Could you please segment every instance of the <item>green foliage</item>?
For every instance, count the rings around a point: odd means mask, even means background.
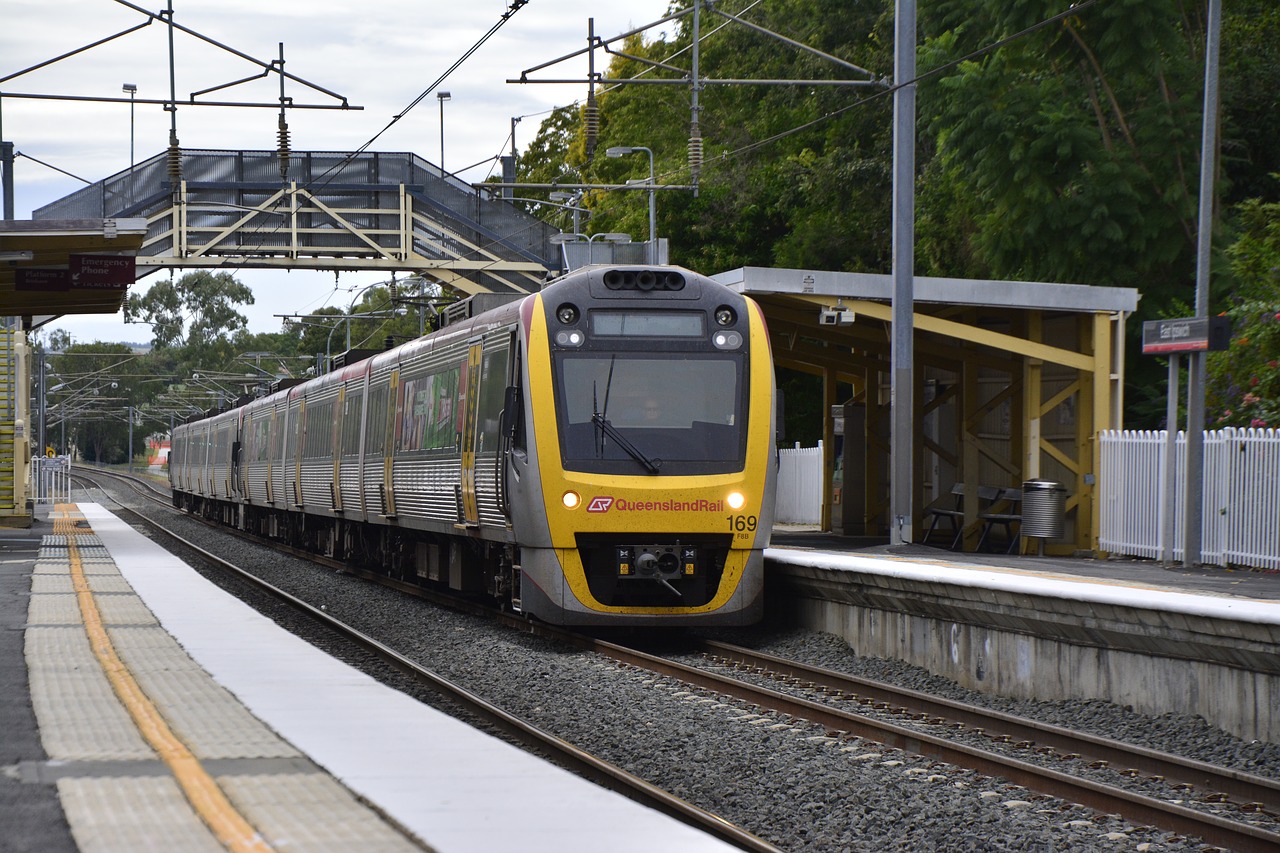
[[[1232,269],[1238,285],[1224,314],[1231,319],[1233,332],[1230,348],[1226,352],[1210,354],[1207,417],[1210,425],[1280,428],[1280,204],[1252,200],[1240,205],[1241,235],[1229,251]]]
[[[195,361],[221,362],[233,355],[236,337],[247,331],[247,319],[237,308],[255,303],[252,291],[230,273],[201,271],[186,274],[177,280],[165,279],[158,281],[144,294],[131,294],[125,302],[125,315],[131,321],[151,324],[153,332],[153,348],[163,350],[181,345]]]
[[[1132,286],[1137,282],[1161,282],[1166,287],[1185,286],[1194,260],[1195,188],[1200,110],[1200,66],[1193,48],[1195,33],[1184,32],[1176,0],[1112,0],[1009,43],[977,59],[960,63],[921,93],[921,116],[936,139],[942,167],[932,172],[954,182],[967,200],[969,243],[980,262],[999,278]],[[992,0],[948,0],[934,10],[921,65],[934,68],[1019,31],[1060,11],[1060,5],[1046,0],[1013,4]]]

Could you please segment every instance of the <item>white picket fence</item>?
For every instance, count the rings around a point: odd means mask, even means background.
[[[1228,429],[1204,432],[1202,562],[1280,570],[1280,429]],[[1185,448],[1185,433],[1179,432],[1175,438],[1173,506],[1165,508],[1164,464],[1167,434],[1163,431],[1106,431],[1101,434],[1100,509],[1100,548],[1116,554],[1159,559],[1163,546],[1161,521],[1167,512],[1173,512],[1173,560],[1183,559]]]
[[[817,447],[801,448],[798,444],[792,449],[779,450],[779,464],[775,518],[777,523],[804,524],[819,524],[821,519],[823,488],[823,451],[821,441]]]
[[[71,488],[70,484],[71,460],[69,456],[46,457],[34,456],[31,463],[31,496],[36,504],[53,504],[70,502]]]

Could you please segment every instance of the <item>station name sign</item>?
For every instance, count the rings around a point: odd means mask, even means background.
[[[1230,340],[1230,323],[1227,317],[1216,316],[1207,318],[1192,318],[1159,320],[1143,322],[1143,354],[1174,354],[1207,351],[1222,351],[1228,348]]]

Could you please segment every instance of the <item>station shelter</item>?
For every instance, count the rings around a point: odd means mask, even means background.
[[[135,258],[147,233],[147,221],[141,218],[100,218],[68,220],[0,220],[0,331],[0,526],[23,527],[31,525],[30,488],[30,462],[34,440],[31,400],[32,355],[26,339],[29,332],[65,314],[113,314],[119,312],[130,286],[135,280]],[[35,405],[44,405],[40,394]]]
[[[1124,324],[1140,301],[1137,289],[1067,284],[915,277],[914,284],[913,407],[917,426],[910,442],[914,459],[912,541],[921,541],[934,507],[958,513],[959,548],[974,550],[986,525],[981,515],[1017,516],[1018,506],[989,496],[1007,495],[1029,481],[1050,481],[1065,486],[1063,537],[1041,543],[1050,555],[1098,551],[1100,432],[1121,427],[1124,366]],[[890,275],[747,267],[712,277],[759,302],[767,322],[776,366],[822,377],[824,466],[823,529],[852,535],[889,536],[891,299],[894,284]]]

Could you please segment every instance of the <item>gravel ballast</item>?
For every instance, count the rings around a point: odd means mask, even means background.
[[[516,715],[790,851],[971,850],[975,851],[1200,850],[1199,842],[1122,821],[994,779],[863,740],[831,738],[818,726],[754,709],[742,703],[499,626],[479,618],[442,609],[343,574],[233,539],[182,515],[119,493],[121,499],[210,551],[234,556],[233,561]],[[1246,742],[1210,728],[1199,718],[1145,716],[1103,702],[1027,702],[977,694],[901,662],[858,657],[833,636],[766,626],[758,631],[716,635],[768,653],[1163,750],[1265,776],[1280,777],[1280,745]],[[350,649],[287,607],[266,603],[246,586],[211,569],[201,571],[289,629],[340,656],[351,659]],[[423,692],[390,669],[366,660],[347,661],[417,696]],[[73,497],[110,503],[96,490]]]

